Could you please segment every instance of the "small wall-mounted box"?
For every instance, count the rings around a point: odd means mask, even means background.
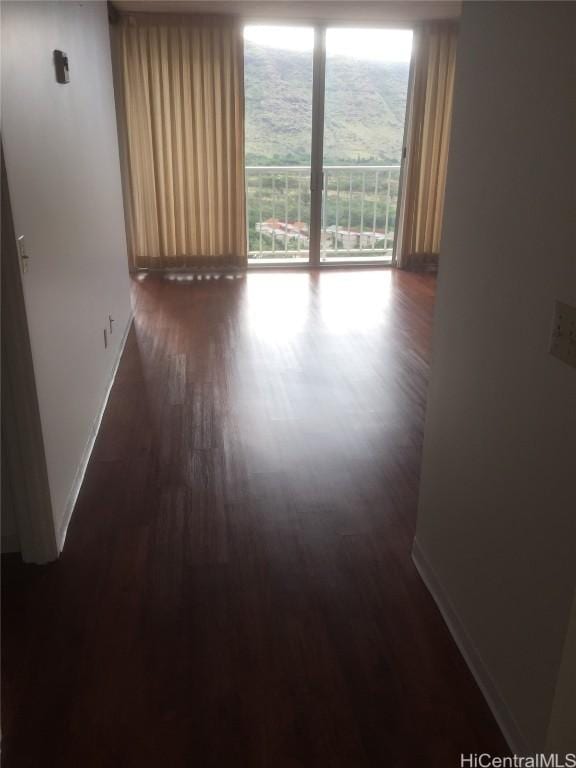
[[[552,335],[552,339],[550,349],[551,354],[566,363],[576,368],[576,307],[557,301],[555,307]]]
[[[70,79],[69,72],[68,57],[66,53],[60,50],[54,50],[53,54],[56,77],[57,82],[63,84],[68,83]]]

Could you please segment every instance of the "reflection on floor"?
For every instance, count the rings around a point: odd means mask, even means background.
[[[411,562],[435,285],[434,278],[378,269],[244,274],[143,277],[133,283],[136,315],[60,562],[40,570],[5,561],[3,754],[7,765],[75,767],[132,766],[229,766],[235,768],[423,766],[458,766],[460,751],[503,754],[507,750],[482,698]]]

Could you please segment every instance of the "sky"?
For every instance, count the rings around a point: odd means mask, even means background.
[[[393,30],[333,28],[327,30],[327,55],[341,55],[353,58],[386,61],[409,62],[412,42],[412,32],[408,30]],[[264,26],[245,26],[244,33],[245,40],[269,47],[298,51],[312,51],[314,34],[312,29],[308,27]]]

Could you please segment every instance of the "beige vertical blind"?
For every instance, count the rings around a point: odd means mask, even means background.
[[[439,253],[451,122],[457,39],[457,25],[452,22],[438,22],[425,25],[416,32],[414,43],[414,70],[409,118],[408,148],[403,220],[401,226],[399,265],[406,268],[417,268],[436,261]]]
[[[124,140],[124,168],[129,248],[132,266],[149,268],[244,265],[246,260],[245,190],[244,183],[244,114],[242,30],[238,20],[228,17],[184,16],[136,14],[122,18],[119,36]]]

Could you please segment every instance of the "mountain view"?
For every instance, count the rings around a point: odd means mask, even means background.
[[[409,68],[409,63],[348,56],[329,56],[326,63],[324,146],[324,190],[322,206],[321,252],[326,259],[359,255],[389,259],[394,240],[400,169],[383,169],[366,166],[400,166]],[[246,166],[257,166],[246,171],[249,252],[256,258],[279,259],[306,258],[309,244],[310,208],[309,172],[297,166],[310,166],[312,118],[312,53],[269,46],[245,40],[245,134]],[[284,166],[260,171],[259,166]]]
[[[326,69],[326,95],[324,157],[326,164],[396,164],[400,161],[409,66],[408,62],[392,62],[356,59],[341,56],[328,58]],[[310,164],[312,83],[312,53],[270,48],[247,42],[245,46],[246,165],[287,165]]]

